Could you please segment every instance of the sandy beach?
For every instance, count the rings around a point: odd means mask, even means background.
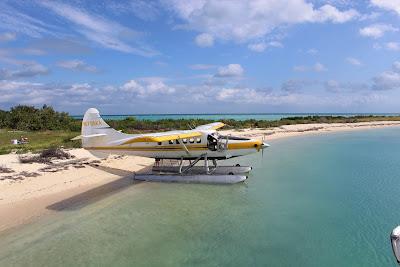
[[[111,156],[106,159],[97,159],[84,149],[72,149],[67,151],[75,157],[69,159],[56,161],[52,165],[37,163],[23,164],[19,162],[19,155],[14,154],[0,155],[0,167],[9,171],[0,173],[0,232],[34,220],[44,215],[54,212],[58,212],[84,198],[107,196],[109,191],[122,190],[125,185],[133,182],[132,177],[135,172],[152,165],[154,159],[126,156]],[[222,134],[229,134],[254,138],[263,138],[267,141],[276,139],[309,134],[321,134],[330,132],[349,131],[385,127],[400,126],[400,121],[379,121],[381,122],[318,124],[290,125],[267,129],[250,129],[221,131]]]

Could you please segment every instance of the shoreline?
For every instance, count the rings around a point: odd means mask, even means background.
[[[219,132],[222,134],[228,135],[228,134],[252,138],[256,138],[260,139],[264,138],[266,141],[299,136],[314,134],[322,134],[326,133],[339,132],[359,130],[363,130],[379,128],[400,126],[400,121],[377,121],[373,122],[344,123],[325,123],[303,124],[296,124],[280,126],[267,129],[257,128],[252,129],[230,130],[223,130]]]
[[[0,173],[0,234],[24,224],[30,223],[45,215],[66,210],[74,205],[78,204],[83,200],[87,201],[91,198],[107,197],[110,193],[119,191],[133,183],[131,178],[134,173],[152,165],[154,159],[130,156],[111,156],[104,160],[99,160],[83,149],[72,149],[67,151],[73,155],[74,159],[58,161],[55,168],[45,170],[48,165],[39,163],[25,164],[19,163],[18,156],[14,154],[0,155],[0,166],[12,169],[13,173]],[[314,124],[298,124],[288,125],[267,129],[259,129],[225,130],[220,132],[225,135],[232,135],[260,139],[264,138],[266,142],[277,139],[314,134],[319,134],[400,126],[400,121],[377,121],[377,122]],[[18,179],[4,178],[8,177],[22,177]]]

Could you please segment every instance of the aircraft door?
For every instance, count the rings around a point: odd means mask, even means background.
[[[212,151],[216,151],[218,148],[218,141],[214,136],[210,135],[208,135],[207,138],[207,145],[208,149]]]

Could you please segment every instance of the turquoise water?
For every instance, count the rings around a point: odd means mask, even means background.
[[[164,119],[195,119],[218,120],[226,119],[243,120],[253,119],[258,120],[269,120],[267,121],[278,120],[284,118],[303,116],[323,115],[326,116],[342,116],[349,117],[359,115],[363,115],[365,116],[370,115],[393,116],[400,115],[397,113],[362,113],[358,114],[354,113],[281,113],[267,113],[259,114],[255,113],[253,114],[149,114],[115,115],[102,115],[103,118],[107,120],[122,120],[128,117],[134,117],[139,120],[147,120],[154,121]],[[82,119],[84,115],[74,115],[73,118],[76,119]]]
[[[69,200],[64,209],[35,223],[20,228],[0,236],[0,266],[397,266],[392,255],[389,239],[390,231],[400,223],[400,128],[390,128],[291,138],[270,142],[271,146],[263,155],[253,155],[232,161],[254,165],[253,172],[245,183],[227,186],[183,184],[127,183],[114,187],[115,191],[98,190],[96,199],[88,194]],[[60,205],[53,205],[52,209],[59,210]]]

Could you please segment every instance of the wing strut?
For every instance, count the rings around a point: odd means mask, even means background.
[[[177,139],[179,140],[179,142],[183,147],[188,155],[190,155],[190,153],[186,146],[183,142],[182,138]]]

